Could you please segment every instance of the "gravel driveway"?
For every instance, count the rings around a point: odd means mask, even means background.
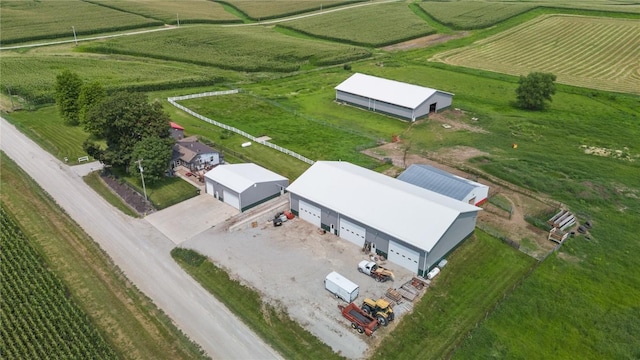
[[[368,350],[390,331],[382,327],[370,338],[357,334],[339,312],[337,304],[346,304],[324,289],[324,278],[332,271],[337,271],[360,286],[360,294],[356,301],[359,305],[365,297],[380,298],[390,286],[396,288],[412,278],[412,273],[391,263],[384,265],[394,271],[396,278],[394,282],[380,283],[356,270],[358,262],[368,258],[359,247],[332,234],[320,234],[314,226],[298,218],[286,222],[280,227],[275,227],[268,221],[269,214],[262,217],[258,222],[258,227],[229,232],[217,227],[206,231],[182,243],[181,247],[193,249],[208,256],[217,264],[242,281],[257,289],[267,301],[284,306],[292,318],[335,350],[350,359],[360,359],[366,357]]]
[[[0,117],[0,148],[55,199],[58,204],[105,250],[133,283],[148,296],[192,339],[198,343],[213,359],[272,359],[281,357],[252,332],[219,302],[199,285],[174,262],[170,255],[174,243],[143,219],[131,219],[116,210],[84,183],[81,177],[63,163],[41,149],[4,119]]]

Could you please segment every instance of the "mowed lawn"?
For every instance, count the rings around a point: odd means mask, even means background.
[[[557,76],[558,82],[576,86],[594,88],[604,90],[640,94],[640,21],[633,19],[556,15],[544,15],[499,34],[477,42],[469,46],[436,55],[434,59],[449,64],[515,75],[525,75],[531,71],[551,72]]]

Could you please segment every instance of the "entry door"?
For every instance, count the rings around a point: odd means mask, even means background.
[[[209,182],[206,182],[206,193],[213,195],[214,195],[214,190],[213,183]]]
[[[304,220],[309,222],[317,227],[321,227],[321,211],[319,207],[310,204],[304,201],[300,200],[299,203],[299,217]]]
[[[366,235],[366,229],[347,220],[340,217],[340,221],[339,225],[340,229],[338,234],[340,237],[353,243],[360,247],[364,246]]]
[[[240,205],[239,198],[236,194],[226,190],[223,190],[223,201],[237,209],[240,209]]]
[[[389,241],[389,247],[388,260],[407,269],[416,273],[418,272],[420,255],[417,251],[413,250],[394,241]]]

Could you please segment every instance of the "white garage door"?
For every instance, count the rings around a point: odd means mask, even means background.
[[[417,274],[419,267],[419,260],[420,256],[419,252],[413,250],[400,244],[390,240],[389,247],[388,260],[394,263],[410,270]]]
[[[239,197],[236,194],[226,190],[223,190],[223,201],[237,209],[240,209]]]
[[[339,235],[340,237],[353,243],[360,247],[364,246],[366,234],[366,229],[347,220],[341,218],[339,225],[340,226]]]
[[[206,182],[206,193],[211,194],[213,197],[214,193],[214,190],[213,183],[209,182]]]
[[[299,203],[299,217],[304,220],[309,222],[317,227],[321,227],[321,212],[320,208],[300,200]]]

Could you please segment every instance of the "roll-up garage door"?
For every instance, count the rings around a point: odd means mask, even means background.
[[[237,209],[240,209],[239,197],[236,194],[226,190],[223,190],[223,201]]]
[[[366,234],[366,229],[351,222],[345,219],[340,218],[340,222],[339,227],[340,227],[339,234],[340,237],[353,243],[360,247],[364,246]]]
[[[300,200],[299,203],[299,217],[304,220],[309,222],[317,227],[321,227],[321,212],[320,208]]]
[[[410,270],[417,274],[419,267],[419,262],[420,254],[416,251],[409,248],[393,241],[389,241],[389,247],[388,260],[394,263]]]

